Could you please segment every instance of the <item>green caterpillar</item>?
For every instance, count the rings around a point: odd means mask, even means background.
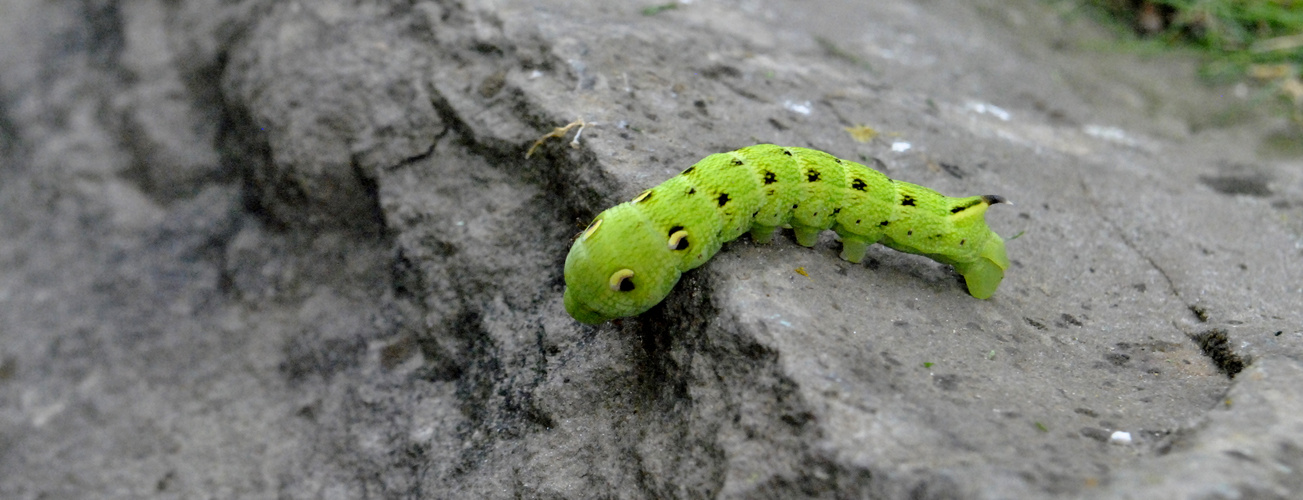
[[[763,144],[706,157],[669,180],[599,214],[574,243],[566,259],[564,301],[567,312],[578,321],[593,324],[642,313],[664,299],[679,280],[682,273],[705,263],[726,243],[749,231],[757,243],[768,243],[777,227],[791,224],[799,245],[813,246],[820,232],[832,228],[842,239],[842,259],[860,263],[869,245],[877,242],[900,251],[922,255],[954,267],[965,278],[970,295],[983,300],[995,292],[1009,263],[1002,238],[988,228],[983,215],[989,206],[1007,201],[996,195],[951,198],[925,187],[890,179],[880,172],[817,150]]]

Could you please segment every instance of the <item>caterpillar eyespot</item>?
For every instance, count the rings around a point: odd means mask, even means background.
[[[822,231],[832,229],[842,240],[841,258],[854,263],[862,261],[868,246],[878,242],[900,251],[923,255],[953,267],[964,277],[970,294],[979,299],[989,298],[998,287],[1009,264],[1002,238],[988,228],[984,218],[987,207],[1009,201],[994,195],[951,198],[923,186],[892,180],[872,168],[816,150],[763,144],[706,157],[669,180],[599,214],[574,243],[566,259],[564,303],[568,313],[578,321],[593,324],[642,313],[667,297],[684,271],[703,265],[725,243],[749,232],[757,243],[767,243],[777,228],[790,224],[800,245],[813,247]],[[700,188],[708,196],[693,196]]]
[[[676,226],[670,229],[670,234],[667,246],[670,250],[686,250],[690,245],[687,231],[682,228],[682,226]]]
[[[622,269],[612,274],[608,280],[610,290],[618,292],[629,292],[634,290],[635,286],[631,279],[635,273],[629,269]]]

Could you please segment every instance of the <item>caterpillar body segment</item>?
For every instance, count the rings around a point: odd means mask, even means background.
[[[922,255],[952,266],[965,278],[970,294],[982,300],[993,295],[1009,265],[1002,239],[987,227],[984,217],[987,207],[1005,201],[997,195],[951,198],[925,187],[892,179],[868,167],[815,150],[764,144],[706,157],[674,177],[626,202],[602,212],[574,243],[565,263],[565,307],[573,318],[588,324],[642,313],[667,297],[683,272],[704,264],[726,243],[748,232],[760,244],[769,241],[777,228],[790,224],[800,245],[813,246],[820,232],[831,229],[843,239],[842,259],[860,263],[869,245],[880,243],[897,250]]]

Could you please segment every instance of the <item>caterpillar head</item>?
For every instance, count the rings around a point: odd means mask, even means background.
[[[664,299],[676,284],[681,274],[676,265],[678,259],[666,248],[664,236],[652,227],[652,222],[630,204],[624,203],[602,212],[575,241],[566,259],[564,275],[566,284],[564,301],[567,312],[579,322],[595,324],[616,318],[640,314]]]

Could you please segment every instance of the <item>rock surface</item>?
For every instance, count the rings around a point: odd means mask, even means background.
[[[140,1],[0,2],[0,336],[0,498],[1013,498],[1292,498],[1303,489],[1303,163],[1292,144],[1303,140],[1283,120],[1192,80],[1193,63],[1101,51],[1102,34],[1040,2],[695,1],[652,13],[625,2],[492,0],[405,2]],[[987,219],[1005,237],[1014,266],[992,300],[973,300],[950,269],[876,246],[862,266],[841,261],[830,233],[811,251],[784,237],[769,246],[738,239],[646,315],[593,327],[576,324],[563,311],[561,266],[571,238],[595,213],[673,175],[703,156],[759,142],[818,148],[950,194],[1003,194],[1018,205],[993,207]],[[524,154],[539,136],[578,117],[589,123],[571,149],[572,134]],[[862,124],[879,136],[859,143],[843,129]]]

